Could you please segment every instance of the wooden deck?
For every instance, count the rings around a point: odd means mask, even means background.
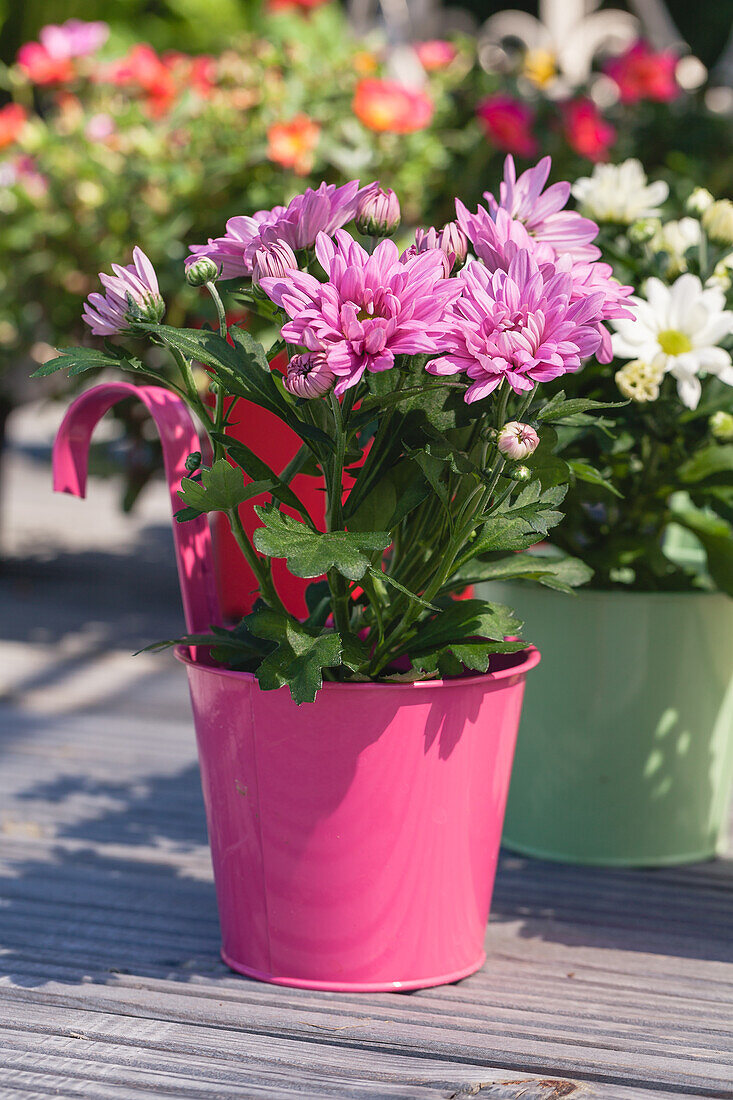
[[[14,544],[15,557],[0,570],[0,1092],[2,1100],[57,1097],[120,1100],[244,1098],[509,1098],[598,1097],[607,1100],[668,1100],[680,1096],[733,1098],[733,864],[730,860],[662,872],[598,871],[503,857],[486,944],[489,959],[482,972],[456,985],[408,994],[329,994],[272,987],[232,974],[220,961],[216,910],[184,674],[168,657],[128,657],[132,646],[176,629],[178,615],[164,518],[130,521],[128,550],[120,552],[112,512],[104,513],[93,550],[78,556],[79,544],[95,543],[75,527],[88,508],[111,504],[111,494],[94,490],[94,504],[54,502],[53,515],[72,528],[77,544],[41,555],[36,534],[30,548]],[[28,480],[10,498],[10,514],[21,527]]]

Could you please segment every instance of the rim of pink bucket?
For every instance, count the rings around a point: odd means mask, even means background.
[[[344,682],[324,681],[320,690],[329,691],[391,689],[406,691],[427,688],[456,688],[485,683],[495,683],[527,673],[540,662],[541,654],[535,646],[529,644],[524,650],[518,651],[517,656],[524,655],[524,660],[515,666],[473,676],[429,680],[411,681],[406,683],[369,681],[370,682]],[[174,648],[175,658],[184,664],[205,672],[225,677],[251,682],[257,680],[253,673],[208,665],[192,659],[187,651],[188,647],[179,645]]]

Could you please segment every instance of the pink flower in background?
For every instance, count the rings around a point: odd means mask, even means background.
[[[679,94],[680,89],[675,77],[679,57],[672,51],[655,52],[644,40],[639,40],[621,55],[608,61],[604,67],[604,71],[617,85],[622,103],[630,104],[645,100],[660,102],[669,102]]]
[[[320,232],[330,234],[354,219],[360,193],[358,180],[339,187],[322,183],[316,190],[309,188],[303,193],[295,196],[287,207],[276,207],[269,211],[259,211],[253,217],[240,216],[230,219],[227,223],[225,236],[209,240],[208,245],[191,246],[193,256],[210,256],[222,269],[222,279],[251,276],[254,254],[259,247],[283,241],[294,251],[313,247]],[[190,256],[186,263],[193,262]]]
[[[538,143],[531,130],[534,119],[534,111],[525,103],[508,95],[498,94],[484,99],[477,105],[476,113],[487,135],[497,148],[526,157],[534,156],[538,150]]]
[[[459,52],[454,44],[448,41],[436,39],[432,40],[417,42],[414,47],[418,60],[427,72],[441,70],[451,64]]]
[[[40,43],[50,57],[57,59],[80,57],[94,53],[104,45],[109,36],[109,26],[102,21],[88,22],[72,18],[60,25],[50,24],[43,27],[39,34]]]
[[[335,242],[323,232],[319,234],[315,252],[328,280],[323,284],[307,272],[293,272],[286,280],[262,279],[261,287],[292,319],[281,330],[285,341],[325,354],[328,365],[338,379],[334,392],[338,395],[358,384],[366,369],[375,373],[393,368],[396,354],[434,353],[442,347],[438,336],[427,331],[434,327],[438,334],[446,309],[462,292],[458,280],[445,279],[442,254],[434,249],[401,263],[397,247],[389,238],[381,241],[370,256],[347,232],[338,229]]]
[[[133,249],[133,264],[125,266],[112,264],[113,276],[100,273],[99,277],[106,294],[95,292],[90,294],[84,306],[83,319],[95,335],[114,335],[129,331],[131,322],[136,320],[157,323],[161,320],[166,307],[160,294],[156,273],[151,262],[139,246]]]
[[[616,131],[603,117],[590,99],[580,98],[564,104],[563,111],[564,131],[566,139],[573,150],[595,162],[606,160],[608,152],[616,137]]]
[[[568,182],[556,182],[544,190],[551,167],[551,159],[548,155],[518,177],[512,155],[505,159],[503,180],[500,187],[498,203],[491,192],[483,193],[494,220],[499,209],[504,209],[512,218],[521,222],[534,240],[548,244],[559,254],[569,253],[576,259],[592,260],[600,256],[600,250],[591,243],[598,235],[598,225],[573,210],[564,210],[570,196],[571,186]]]
[[[89,118],[84,129],[85,135],[90,141],[97,142],[103,142],[113,135],[116,131],[116,125],[112,116],[106,113],[97,113]]]
[[[74,66],[68,57],[53,58],[39,42],[29,42],[21,46],[17,55],[17,64],[31,82],[40,86],[66,82],[74,78]]]
[[[528,250],[517,250],[506,270],[490,271],[479,263],[470,263],[456,281],[462,285],[463,293],[446,316],[442,330],[445,334],[446,352],[428,364],[426,369],[432,374],[449,375],[465,372],[472,381],[465,398],[469,403],[489,396],[505,379],[516,393],[529,392],[537,382],[546,382],[580,368],[583,360],[596,351],[601,341],[598,324],[603,304],[603,293],[591,294],[579,301],[572,302],[572,279],[569,274],[556,272],[550,264],[540,268]]]

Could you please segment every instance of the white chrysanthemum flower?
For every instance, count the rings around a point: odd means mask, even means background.
[[[696,187],[689,196],[686,202],[686,208],[690,213],[700,215],[714,203],[714,198],[710,191],[702,187]]]
[[[655,401],[659,395],[660,385],[664,376],[663,369],[638,359],[628,363],[615,374],[615,380],[622,395],[628,399],[641,403]]]
[[[718,286],[723,292],[727,293],[733,285],[733,279],[731,275],[733,271],[733,253],[729,253],[720,260],[716,265],[713,272],[706,281],[706,286],[711,287]]]
[[[727,199],[723,199],[715,202],[705,210],[702,216],[702,223],[711,239],[722,244],[733,244],[733,202]]]
[[[662,224],[649,242],[653,251],[666,253],[669,258],[669,273],[675,276],[687,270],[686,254],[688,250],[699,245],[701,238],[701,229],[699,221],[691,217],[684,217],[677,221],[673,220]]]
[[[697,407],[701,394],[700,373],[714,374],[727,384],[733,386],[733,367],[729,352],[719,346],[719,342],[733,333],[733,311],[725,310],[725,295],[719,287],[703,287],[698,277],[686,272],[669,287],[656,278],[648,279],[643,290],[647,299],[629,298],[637,313],[634,320],[619,319],[612,322],[615,332],[612,339],[614,355],[624,359],[638,359],[665,373],[671,373],[676,380],[679,397],[685,406],[692,409]]]
[[[640,162],[635,159],[629,159],[619,165],[607,164],[596,164],[592,176],[579,178],[572,186],[572,194],[580,204],[584,213],[598,221],[629,225],[638,219],[657,216],[660,207],[668,197],[669,187],[663,180],[648,184],[646,175]]]

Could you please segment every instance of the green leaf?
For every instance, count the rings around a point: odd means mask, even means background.
[[[706,551],[708,568],[710,575],[718,588],[733,597],[733,526],[716,516],[691,508],[686,508],[673,511],[674,521],[696,535]]]
[[[187,506],[196,510],[200,513],[215,511],[227,512],[237,507],[248,498],[248,492],[252,487],[245,487],[240,470],[232,466],[224,459],[218,459],[210,469],[205,467],[200,470],[200,481],[184,477],[178,494]]]
[[[138,358],[130,358],[123,353],[115,354],[110,351],[103,351],[96,348],[74,347],[60,351],[58,356],[41,365],[30,377],[36,378],[48,376],[60,370],[67,370],[70,377],[95,369],[122,369],[137,373],[148,373],[143,363]]]
[[[463,585],[468,585],[501,580],[522,579],[536,582],[559,591],[570,592],[575,588],[585,584],[592,578],[593,570],[579,559],[571,557],[556,558],[541,554],[527,553],[517,553],[501,559],[489,561],[472,560],[450,579],[446,589],[454,589],[458,582]]]
[[[408,596],[412,601],[425,608],[435,611],[441,610],[434,605],[426,601],[421,597],[403,585],[390,575],[381,570],[378,570],[370,566],[368,571],[375,580],[385,583],[393,587],[404,595]]]
[[[679,475],[681,480],[686,483],[695,483],[714,476],[733,472],[733,444],[726,445],[712,445],[705,447],[699,451],[679,468]]]
[[[269,484],[269,492],[282,503],[291,507],[297,511],[312,525],[312,521],[305,506],[289,485],[282,481],[278,475],[257,455],[243,442],[234,440],[223,434],[213,433],[213,438],[225,446],[228,454],[247,475],[254,482],[260,482]]]
[[[606,479],[599,471],[589,464],[581,460],[568,460],[568,465],[576,478],[581,481],[603,488],[616,497],[623,499],[622,495],[611,482]]]
[[[452,601],[448,607],[426,622],[420,623],[418,636],[410,648],[410,654],[428,652],[447,644],[462,643],[475,639],[503,642],[507,635],[517,635],[523,625],[511,609],[505,606],[478,599]]]
[[[313,702],[323,682],[323,669],[341,664],[342,643],[339,635],[335,633],[313,635],[288,615],[262,607],[247,617],[248,629],[256,636],[275,643],[275,648],[264,659],[255,673],[261,688],[266,691],[288,686],[295,703]]]
[[[602,402],[584,398],[566,399],[564,392],[560,391],[540,410],[533,416],[539,421],[553,423],[566,420],[579,414],[602,409],[619,408],[628,405],[629,401],[615,402]]]
[[[253,542],[259,551],[271,557],[286,558],[289,570],[298,577],[309,578],[319,576],[334,568],[346,578],[353,581],[360,579],[369,567],[373,555],[384,550],[392,542],[388,531],[361,532],[341,531],[322,533],[313,531],[297,520],[285,514],[273,504],[255,507],[256,513],[265,525],[254,532]]]
[[[442,677],[452,677],[460,675],[466,668],[476,671],[488,672],[491,656],[498,653],[513,653],[526,649],[527,643],[521,640],[511,641],[478,641],[455,643],[424,653],[409,656],[414,669],[422,673],[431,674],[439,673]]]
[[[543,490],[539,482],[531,482],[517,497],[513,502],[505,501],[499,509],[492,514],[469,547],[460,564],[477,556],[495,552],[524,550],[544,540],[550,529],[562,521],[564,515],[553,507],[562,502],[568,488],[564,485],[557,485]]]

